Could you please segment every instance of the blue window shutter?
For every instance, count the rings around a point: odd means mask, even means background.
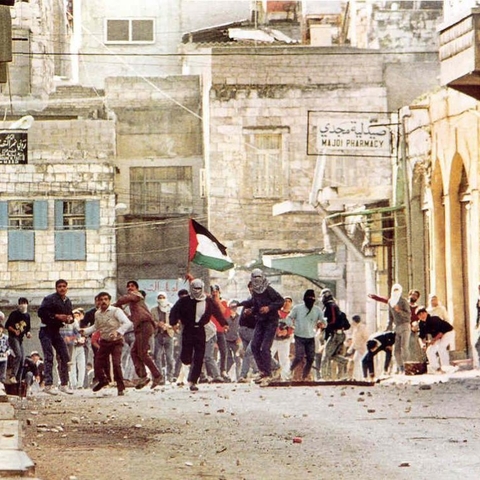
[[[31,261],[35,260],[34,252],[35,240],[34,232],[30,230],[12,230],[8,232],[8,261]]]
[[[63,204],[64,204],[63,200],[55,200],[54,208],[55,224],[55,229],[58,230],[63,230]]]
[[[4,230],[8,228],[8,202],[6,201],[0,201],[0,230]]]
[[[48,202],[45,200],[34,201],[34,230],[46,230],[48,227]]]
[[[90,200],[86,201],[85,210],[85,217],[86,229],[98,230],[100,226],[100,200]]]
[[[55,234],[55,260],[59,261],[62,260],[86,260],[86,238],[85,231],[57,231]]]

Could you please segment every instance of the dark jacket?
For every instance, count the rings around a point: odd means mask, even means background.
[[[29,313],[23,313],[18,310],[13,310],[10,314],[6,323],[5,322],[5,327],[8,331],[9,337],[13,337],[17,339],[22,342],[24,335],[29,332],[31,328],[30,315]],[[15,330],[19,330],[21,335],[17,335],[10,331],[9,327],[11,327]]]
[[[198,327],[206,325],[210,321],[210,317],[214,316],[219,323],[223,326],[227,325],[227,322],[217,304],[209,297],[206,298],[205,305],[205,311],[198,322],[195,322],[197,300],[193,299],[189,296],[184,296],[186,297],[179,298],[170,311],[170,325],[174,326],[181,322],[183,326],[183,335],[193,331]]]
[[[240,303],[239,305],[245,308],[251,308],[256,319],[258,322],[269,321],[278,322],[279,317],[278,310],[284,305],[284,299],[277,291],[270,286],[268,286],[265,291],[259,294],[254,292],[253,293],[251,298]],[[260,308],[264,306],[268,306],[269,310],[267,314],[260,313]]]
[[[327,320],[327,326],[325,330],[325,338],[326,340],[332,335],[335,330],[347,330],[351,327],[346,317],[340,310],[337,304],[333,301],[329,301],[324,305],[323,312],[324,316]]]
[[[444,334],[448,332],[453,330],[452,325],[439,317],[427,315],[426,321],[419,321],[420,331],[419,335],[421,339],[425,339],[429,334],[433,339],[440,333]]]
[[[92,325],[94,325],[95,321],[95,313],[98,309],[96,307],[92,307],[92,308],[85,312],[84,318],[80,321],[80,327],[82,328],[86,328]]]
[[[388,347],[392,347],[395,343],[395,339],[396,335],[394,331],[385,331],[387,332],[380,333],[376,335],[371,337],[367,342],[367,346],[368,350],[372,350],[374,348],[378,351],[384,351]]]
[[[63,325],[64,327],[64,323],[54,318],[56,314],[64,314],[73,316],[72,309],[72,304],[69,298],[67,296],[63,301],[59,293],[54,293],[44,298],[38,311],[38,315],[41,319],[43,324],[46,326],[47,330],[58,332]]]

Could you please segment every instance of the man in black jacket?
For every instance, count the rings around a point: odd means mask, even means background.
[[[348,360],[343,354],[344,344],[346,338],[345,331],[349,329],[350,325],[344,313],[340,311],[339,307],[336,303],[332,293],[329,289],[323,289],[321,293],[321,299],[324,306],[323,310],[323,314],[327,324],[325,336],[326,342],[322,357],[321,368],[322,380],[328,380],[332,378],[332,360],[336,361],[339,366],[338,377],[342,378],[346,376],[346,371]]]
[[[427,346],[426,353],[429,365],[429,371],[432,373],[439,373],[443,372],[450,373],[451,369],[448,347],[451,343],[454,343],[454,330],[452,325],[439,317],[429,315],[425,307],[422,306],[417,309],[417,315],[420,322],[420,338],[424,341]]]
[[[197,384],[200,376],[204,358],[206,337],[205,332],[205,325],[210,321],[210,317],[214,316],[221,325],[226,325],[227,323],[218,304],[210,297],[207,297],[204,291],[204,282],[200,279],[193,279],[190,284],[190,291],[188,296],[179,298],[170,311],[170,324],[173,328],[179,321],[183,325],[182,338],[181,359],[183,364],[187,365],[191,365],[188,377],[191,392],[198,390]]]
[[[389,369],[392,356],[392,352],[395,341],[396,335],[394,331],[387,331],[378,334],[374,334],[367,342],[367,351],[362,359],[363,375],[365,379],[369,378],[372,382],[375,376],[374,367],[374,357],[383,350],[386,353],[384,365],[384,373],[387,373]]]
[[[240,303],[239,305],[251,310],[256,319],[256,323],[251,344],[251,349],[260,373],[259,380],[265,387],[272,379],[271,348],[279,322],[279,316],[278,312],[284,303],[283,297],[275,290],[270,286],[262,270],[258,269],[254,269],[251,274],[252,296],[251,298]]]
[[[56,395],[57,391],[53,387],[53,372],[54,348],[59,359],[60,392],[74,394],[68,387],[69,376],[68,371],[68,363],[70,360],[66,344],[60,333],[60,328],[66,323],[74,323],[71,300],[67,297],[68,285],[67,281],[61,279],[56,281],[56,292],[44,298],[38,311],[38,315],[42,322],[40,326],[39,337],[44,355],[45,393]]]

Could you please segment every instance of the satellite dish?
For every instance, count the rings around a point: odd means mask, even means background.
[[[12,124],[8,127],[8,130],[28,130],[32,125],[34,121],[34,117],[30,115],[26,115],[28,116],[24,116]]]

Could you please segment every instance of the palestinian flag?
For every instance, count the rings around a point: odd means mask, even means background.
[[[189,221],[189,260],[195,263],[217,271],[224,271],[233,268],[234,264],[227,254],[226,247],[219,242],[207,229],[191,218]]]

